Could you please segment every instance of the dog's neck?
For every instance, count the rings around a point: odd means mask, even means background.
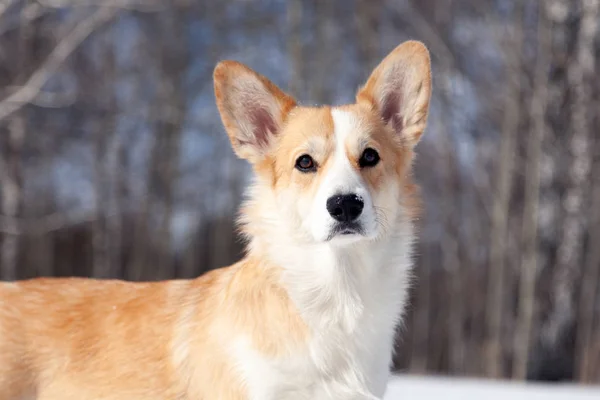
[[[391,320],[399,318],[403,308],[409,279],[412,256],[413,226],[409,217],[400,215],[392,222],[390,231],[376,240],[366,240],[340,247],[330,243],[315,243],[296,236],[281,222],[274,199],[262,194],[259,201],[251,195],[262,189],[256,184],[250,191],[249,200],[245,203],[243,226],[249,240],[247,257],[264,261],[281,269],[282,284],[308,323],[319,329],[337,326],[347,332],[352,332],[365,313],[370,314],[372,310],[383,307],[397,310],[397,315],[390,315]]]

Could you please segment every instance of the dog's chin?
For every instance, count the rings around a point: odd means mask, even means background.
[[[334,246],[338,247],[342,247],[354,244],[361,241],[365,239],[364,235],[360,233],[352,233],[348,233],[340,234],[336,234],[329,238],[326,242]]]
[[[366,239],[367,236],[363,227],[361,224],[353,223],[345,223],[343,224],[339,224],[332,226],[325,241],[333,245],[339,246],[343,246],[352,244],[362,240]]]

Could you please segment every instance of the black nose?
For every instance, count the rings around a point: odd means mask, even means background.
[[[326,205],[329,214],[336,220],[340,222],[349,222],[353,221],[359,217],[363,209],[364,205],[363,201],[359,197],[354,194],[350,194],[348,195],[336,195],[329,198]]]

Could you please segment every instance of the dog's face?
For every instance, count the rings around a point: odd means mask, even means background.
[[[289,231],[315,242],[326,242],[336,245],[346,245],[357,241],[374,239],[386,233],[390,224],[401,210],[402,191],[407,187],[406,180],[413,149],[425,128],[431,88],[429,55],[424,46],[417,42],[406,42],[390,53],[374,71],[365,85],[358,91],[356,104],[334,107],[302,107],[265,78],[239,63],[228,61],[221,62],[215,69],[215,89],[218,107],[235,151],[253,164],[256,172],[270,187],[276,199],[278,218],[288,225]]]
[[[367,107],[353,105],[337,108],[297,108],[290,113],[275,152],[270,156],[273,169],[265,171],[272,173],[273,186],[283,211],[282,215],[290,217],[291,223],[295,223],[300,231],[315,241],[342,244],[362,239],[375,238],[385,227],[388,212],[393,211],[399,185],[398,168],[403,158],[402,146],[395,143],[383,123]]]

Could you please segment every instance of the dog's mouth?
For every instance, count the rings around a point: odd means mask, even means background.
[[[337,223],[332,229],[327,239],[329,241],[338,236],[360,235],[364,235],[364,230],[361,224],[354,222],[345,222],[341,223]]]

